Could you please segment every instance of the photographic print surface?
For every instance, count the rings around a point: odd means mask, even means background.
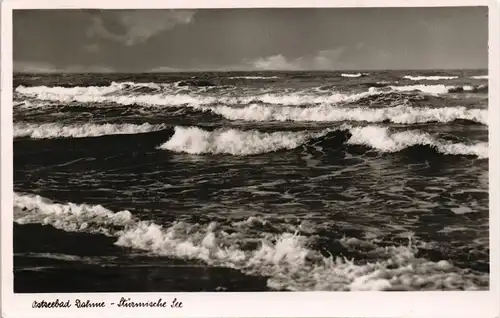
[[[379,291],[489,290],[488,123],[488,19],[486,7],[451,8],[247,9],[193,10],[17,10],[13,11],[14,87],[14,293],[218,291]]]

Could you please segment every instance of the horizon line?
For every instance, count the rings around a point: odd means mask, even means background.
[[[204,70],[182,70],[160,71],[91,71],[85,72],[49,71],[13,71],[13,75],[22,74],[41,74],[45,75],[54,74],[167,74],[190,73],[249,73],[253,72],[256,73],[268,73],[272,72],[277,73],[281,72],[283,73],[288,72],[286,73],[313,72],[367,72],[396,71],[454,71],[477,70],[489,70],[488,66],[478,68],[449,68],[437,69],[433,68],[411,69],[405,69],[401,68],[395,69],[350,69],[328,70],[306,70],[308,69],[300,70],[212,70],[208,69]]]

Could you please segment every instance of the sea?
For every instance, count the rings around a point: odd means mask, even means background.
[[[227,291],[356,291],[489,290],[488,89],[488,70],[400,70],[396,71],[274,72],[212,72],[149,74],[14,74],[13,98],[14,206],[14,292],[19,293]]]

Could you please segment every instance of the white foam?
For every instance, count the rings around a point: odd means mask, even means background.
[[[393,91],[397,91],[404,92],[413,91],[417,90],[427,94],[436,95],[440,95],[448,93],[459,92],[460,90],[467,91],[472,91],[477,88],[479,89],[483,89],[487,86],[481,85],[476,87],[471,85],[457,86],[452,86],[440,84],[438,85],[429,85],[422,84],[418,85],[396,86],[389,86]]]
[[[168,141],[158,147],[162,149],[193,154],[200,154],[209,153],[213,154],[250,155],[272,152],[282,149],[293,149],[303,144],[309,139],[326,134],[326,130],[320,133],[300,132],[279,132],[265,133],[254,130],[249,130],[245,131],[234,129],[208,131],[195,127],[175,127],[175,133]]]
[[[404,92],[417,90],[425,93],[437,95],[441,94],[445,94],[449,92],[449,90],[455,88],[454,86],[449,86],[441,84],[439,85],[429,85],[421,84],[419,85],[395,86],[388,86],[394,91],[399,91]]]
[[[253,80],[262,79],[277,79],[280,77],[276,76],[234,76],[232,77],[227,77],[230,79],[249,79]]]
[[[161,130],[167,127],[164,125],[153,125],[146,123],[140,125],[130,124],[97,124],[89,123],[68,125],[55,123],[36,124],[26,123],[16,123],[14,126],[14,137],[28,137],[36,139],[61,138],[76,138],[93,137],[107,135],[130,134],[134,134],[143,133]]]
[[[367,96],[380,94],[380,92],[373,91],[350,94],[334,93],[327,95],[312,95],[301,92],[278,94],[264,94],[249,96],[238,96],[234,97],[224,96],[217,97],[213,96],[194,94],[183,94],[167,90],[161,93],[149,94],[138,94],[127,91],[121,91],[127,83],[114,83],[108,87],[78,87],[74,88],[38,86],[34,87],[28,87],[20,86],[16,88],[16,92],[39,100],[54,101],[62,103],[69,103],[73,102],[97,104],[108,103],[114,103],[122,105],[163,106],[190,106],[195,108],[202,106],[217,104],[230,105],[244,105],[254,103],[262,103],[282,105],[338,104],[344,102],[351,102]],[[111,94],[117,91],[121,94]]]
[[[215,222],[205,225],[177,222],[169,226],[164,227],[154,223],[133,219],[128,211],[114,213],[100,206],[80,205],[72,203],[62,204],[54,203],[38,196],[14,194],[14,221],[18,223],[36,223],[49,224],[62,230],[101,233],[116,237],[116,245],[143,250],[159,255],[185,259],[201,260],[210,266],[226,267],[236,269],[247,274],[269,277],[267,283],[270,288],[279,290],[283,289],[300,291],[319,290],[338,291],[371,290],[436,290],[483,289],[488,286],[489,275],[460,269],[444,260],[434,262],[416,256],[417,250],[415,246],[400,246],[378,247],[368,242],[365,244],[373,249],[367,253],[378,258],[375,262],[360,263],[337,256],[324,257],[317,251],[308,248],[310,238],[294,233],[282,233],[270,238],[254,237],[249,233],[242,232],[242,227],[230,234],[221,226]],[[241,250],[240,243],[246,240],[259,243],[255,249]],[[349,240],[343,243],[349,248]]]
[[[107,209],[100,205],[93,205],[69,203],[65,204],[55,203],[50,200],[37,195],[21,195],[14,192],[14,221],[19,224],[38,223],[46,225],[51,225],[56,228],[70,232],[83,231],[108,235],[112,235],[111,226],[124,226],[133,222],[131,213],[128,211],[123,211],[115,213]]]
[[[353,78],[360,77],[364,74],[358,73],[352,73],[354,74],[346,73],[342,73],[341,76],[344,77],[348,77]]]
[[[361,107],[351,108],[344,108],[328,105],[324,105],[304,108],[284,106],[280,107],[253,104],[248,106],[238,108],[226,106],[218,106],[203,108],[206,110],[211,111],[228,119],[233,120],[258,121],[301,121],[324,122],[353,121],[379,122],[388,121],[400,124],[406,124],[432,122],[450,122],[459,119],[473,121],[487,125],[488,123],[488,111],[483,109],[470,109],[463,107],[454,107],[432,108],[401,106],[378,108]]]
[[[195,105],[201,105],[214,103],[217,99],[207,96],[192,96],[188,94],[135,94],[129,91],[121,91],[122,87],[117,88],[112,86],[108,87],[79,87],[75,88],[55,87],[26,87],[20,86],[16,88],[17,92],[36,99],[48,101],[53,101],[61,103],[70,103],[72,102],[98,104],[107,103],[113,103],[121,105],[132,105],[136,104],[144,106],[180,106],[188,104]],[[108,94],[118,92],[119,94],[110,95]]]
[[[482,159],[488,158],[488,142],[478,142],[473,144],[455,143],[447,142],[438,140],[428,133],[415,131],[407,131],[391,133],[389,129],[385,127],[368,126],[366,127],[354,127],[349,129],[352,135],[347,143],[355,145],[365,145],[383,152],[397,152],[409,147],[419,145],[425,145],[433,147],[440,153],[448,155],[472,155]]]
[[[402,78],[407,79],[408,79],[416,81],[429,80],[429,81],[444,80],[456,79],[459,77],[457,76],[413,76],[407,75]]]
[[[487,79],[490,77],[487,75],[481,75],[479,76],[473,76],[470,78],[477,79]]]

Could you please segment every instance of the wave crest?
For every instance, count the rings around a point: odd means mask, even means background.
[[[167,127],[164,125],[153,125],[146,123],[140,125],[130,124],[94,124],[90,123],[80,124],[66,125],[55,123],[38,124],[24,123],[16,123],[14,126],[14,137],[27,137],[35,139],[66,138],[80,138],[101,136],[106,135],[133,134],[144,133],[162,130]]]
[[[457,120],[468,120],[488,125],[488,111],[481,109],[468,109],[464,107],[427,108],[419,107],[397,106],[393,107],[375,108],[362,107],[344,108],[326,105],[304,108],[285,106],[281,107],[277,107],[254,104],[247,106],[238,108],[227,106],[217,106],[204,108],[204,110],[211,111],[230,120],[263,121],[333,122],[348,121],[362,121],[371,123],[389,121],[393,123],[404,124],[408,124],[432,122],[440,122],[445,123]]]
[[[200,260],[212,266],[233,268],[247,274],[268,277],[267,283],[270,288],[280,290],[306,291],[310,290],[339,291],[372,290],[421,290],[423,286],[428,290],[445,289],[457,290],[464,289],[480,289],[488,286],[489,275],[461,269],[444,260],[434,262],[417,256],[418,250],[414,245],[381,247],[369,242],[365,243],[371,248],[367,253],[372,256],[376,255],[377,261],[361,263],[335,255],[325,258],[319,251],[311,249],[311,237],[285,232],[266,238],[254,236],[243,227],[231,225],[236,232],[230,235],[226,232],[226,228],[215,222],[207,224],[192,224],[184,222],[176,222],[167,226],[162,226],[150,221],[142,221],[133,217],[129,211],[114,212],[101,206],[70,203],[55,203],[39,196],[29,195],[22,195],[14,193],[14,222],[21,224],[32,223],[46,224],[65,231],[99,233],[117,238],[115,245],[148,251],[157,255],[186,259]],[[240,244],[247,242],[257,243],[254,248],[242,249]],[[338,242],[347,248],[352,248],[346,238]]]
[[[344,77],[352,78],[363,77],[367,76],[369,74],[361,73],[342,73],[341,76]]]
[[[407,79],[415,81],[419,81],[426,80],[430,81],[443,80],[457,79],[459,77],[457,76],[413,76],[407,75],[402,77],[405,79]]]
[[[395,153],[416,146],[427,146],[444,155],[455,155],[476,156],[480,159],[488,158],[488,142],[462,143],[454,143],[421,131],[414,130],[399,132],[392,132],[389,128],[376,126],[352,127],[347,124],[335,129],[327,129],[317,132],[304,131],[294,132],[284,131],[268,133],[253,130],[219,129],[212,131],[207,131],[197,127],[175,127],[174,135],[166,142],[157,148],[161,149],[191,154],[224,154],[242,156],[273,152],[280,150],[290,150],[317,140],[336,140],[340,143],[346,142],[344,146],[355,145],[362,145],[383,153]],[[327,142],[325,146],[330,147],[331,143]],[[339,135],[338,132],[346,132]]]
[[[447,155],[469,155],[476,156],[481,159],[488,158],[488,142],[480,142],[472,144],[445,142],[440,140],[427,133],[416,131],[407,131],[391,133],[389,129],[385,127],[368,126],[366,127],[360,127],[350,128],[349,130],[352,135],[347,143],[353,145],[364,145],[385,153],[397,152],[410,147],[419,145],[432,147],[438,152]]]
[[[262,94],[251,96],[216,96],[181,93],[178,91],[163,87],[161,92],[153,94],[137,94],[139,89],[144,87],[151,89],[158,90],[158,84],[150,83],[141,84],[133,89],[129,89],[130,83],[114,83],[110,86],[106,87],[48,87],[44,86],[28,87],[20,86],[16,88],[16,92],[23,95],[41,100],[65,103],[77,102],[82,103],[114,103],[122,105],[131,105],[136,104],[146,106],[189,106],[194,107],[223,104],[226,105],[244,105],[254,103],[258,103],[282,105],[294,105],[337,104],[345,102],[352,102],[363,97],[380,94],[380,92],[372,91],[349,94],[338,93],[334,92],[330,94],[321,95],[307,94],[302,92],[275,94]]]
[[[277,79],[280,77],[276,76],[231,76],[233,77],[228,77],[228,79],[243,79],[256,80],[261,79],[265,80],[270,79]]]
[[[213,154],[250,155],[272,152],[283,149],[293,149],[305,143],[308,140],[326,134],[326,131],[320,133],[298,132],[279,132],[265,133],[254,130],[243,131],[235,129],[208,131],[195,127],[175,127],[173,136],[166,142],[158,147],[161,149],[170,150],[176,152],[182,152],[192,154],[202,154],[209,153]]]
[[[488,85],[481,85],[475,86],[471,85],[457,86],[452,86],[440,84],[438,85],[429,85],[421,84],[419,85],[393,86],[388,86],[391,90],[403,92],[418,91],[429,94],[434,95],[440,95],[449,93],[470,92],[488,92]]]

